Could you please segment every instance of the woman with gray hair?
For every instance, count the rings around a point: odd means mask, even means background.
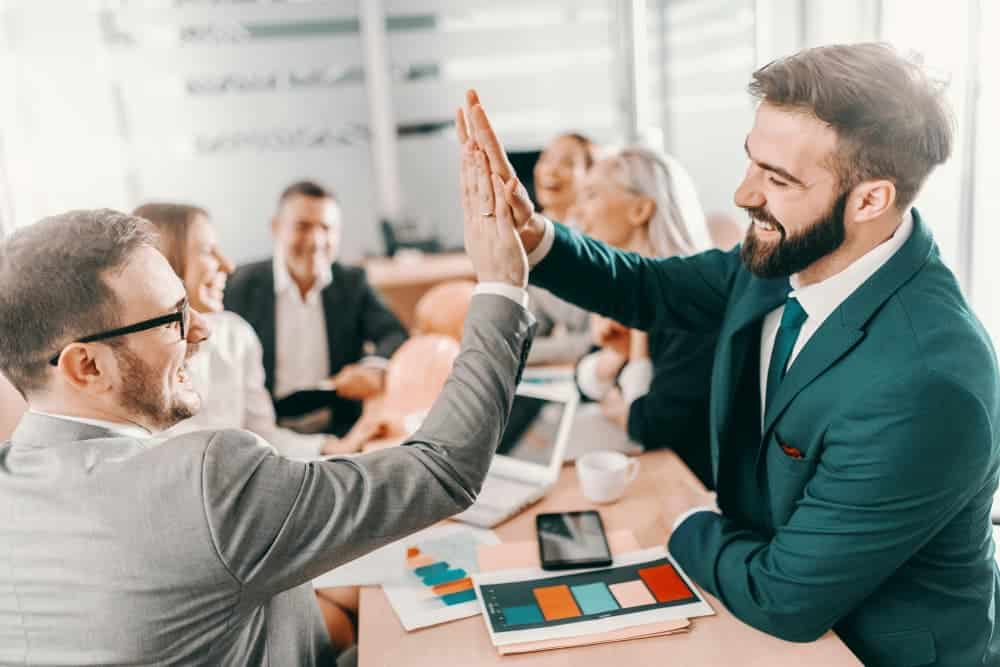
[[[632,331],[618,323],[594,316],[593,336],[602,349],[583,358],[577,367],[577,380],[584,395],[601,402],[604,415],[627,430],[629,438],[647,448],[672,447],[704,482],[710,483],[707,423],[708,387],[716,337],[670,329],[657,329],[648,333]],[[582,232],[607,243],[648,256],[666,257],[691,255],[711,248],[705,217],[692,178],[676,159],[645,147],[629,147],[615,151],[595,164],[586,176],[574,211]]]

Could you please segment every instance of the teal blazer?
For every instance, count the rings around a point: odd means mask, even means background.
[[[998,482],[1000,406],[997,361],[988,336],[972,312],[916,210],[912,235],[897,253],[830,316],[799,353],[761,421],[758,371],[761,324],[765,315],[782,304],[790,288],[787,279],[759,279],[744,269],[738,251],[711,251],[688,258],[650,259],[616,250],[557,225],[554,247],[531,274],[532,282],[577,305],[643,330],[666,326],[718,334],[709,411],[712,464],[722,515],[701,512],[684,521],[670,538],[669,550],[691,577],[745,623],[788,641],[811,641],[833,628],[866,665],[918,666],[923,665],[1000,665],[1000,639],[996,619],[1000,585],[991,533],[990,508]]]

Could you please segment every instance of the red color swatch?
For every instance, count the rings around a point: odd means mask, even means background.
[[[650,568],[639,569],[638,573],[658,602],[669,602],[687,599],[693,597],[692,592],[671,565],[665,564]]]

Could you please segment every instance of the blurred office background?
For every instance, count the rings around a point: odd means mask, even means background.
[[[960,132],[952,160],[934,174],[917,203],[994,339],[1000,338],[1000,300],[990,295],[991,280],[999,279],[1000,203],[991,181],[1000,180],[1000,48],[994,35],[1000,27],[1000,3],[984,0],[945,2],[895,0],[445,0],[0,0],[0,233],[67,209],[103,206],[126,209],[151,199],[183,200],[206,206],[215,215],[224,249],[239,262],[270,253],[269,219],[279,190],[293,180],[310,177],[334,187],[345,212],[344,257],[350,261],[386,253],[387,230],[447,249],[462,245],[453,113],[467,87],[477,87],[527,179],[536,153],[557,131],[577,130],[605,143],[648,142],[680,158],[696,180],[705,209],[741,217],[731,198],[745,168],[743,140],[753,120],[753,106],[744,88],[754,67],[806,46],[880,39],[917,54],[946,81]]]

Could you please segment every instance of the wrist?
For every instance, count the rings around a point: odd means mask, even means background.
[[[546,219],[538,213],[534,213],[528,220],[519,231],[525,251],[529,254],[536,249],[541,242],[545,234],[546,224]]]

